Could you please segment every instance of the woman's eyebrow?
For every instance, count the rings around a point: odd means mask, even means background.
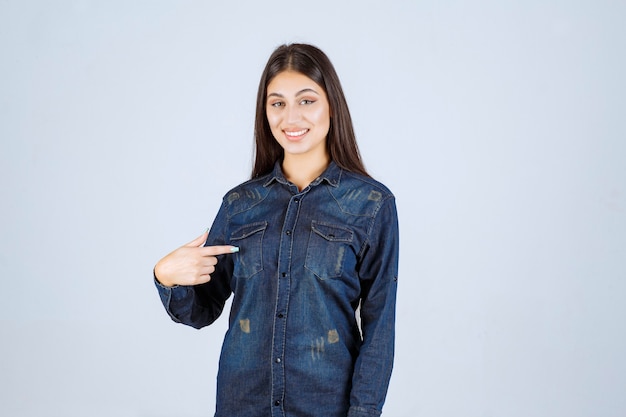
[[[319,95],[319,93],[313,89],[311,88],[306,88],[304,89],[299,91],[296,95],[297,96],[307,93],[313,93],[317,95]]]
[[[296,97],[306,93],[313,93],[317,95],[319,95],[319,93],[315,90],[311,88],[306,88],[299,91],[295,94]],[[268,99],[270,97],[275,97],[284,98],[284,95],[280,93],[274,92],[267,94]]]

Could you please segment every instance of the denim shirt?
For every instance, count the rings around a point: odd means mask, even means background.
[[[393,365],[395,312],[398,265],[398,223],[394,196],[386,187],[373,179],[346,171],[331,162],[325,172],[302,191],[285,179],[278,162],[271,174],[248,181],[226,193],[205,245],[234,245],[240,248],[238,253],[219,256],[216,270],[208,283],[196,286],[157,287],[164,305],[172,320],[198,328],[209,325],[219,317],[229,296],[233,294],[229,322],[220,357],[217,385],[216,417],[360,417],[380,415],[387,391]],[[354,311],[360,311],[360,327]]]

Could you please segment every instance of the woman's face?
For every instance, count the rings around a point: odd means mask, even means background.
[[[330,108],[326,93],[322,87],[306,76],[300,73],[291,71],[285,71],[276,75],[269,84],[267,88],[266,116],[273,135],[284,150],[286,158],[296,155],[317,158],[327,158],[326,139],[330,126]]]

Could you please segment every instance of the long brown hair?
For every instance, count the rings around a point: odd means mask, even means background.
[[[283,159],[284,153],[282,148],[273,136],[267,120],[266,111],[267,87],[274,77],[281,72],[288,70],[298,72],[310,78],[324,89],[329,101],[331,121],[326,143],[331,160],[343,169],[364,175],[369,176],[363,164],[358,148],[348,107],[339,79],[333,66],[329,59],[321,50],[314,46],[306,44],[290,44],[280,46],[272,53],[261,76],[257,97],[255,127],[254,131],[255,141],[255,160],[252,172],[252,179],[264,175],[272,171],[276,161]]]

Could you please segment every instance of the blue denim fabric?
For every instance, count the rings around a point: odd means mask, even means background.
[[[227,298],[233,294],[229,323],[221,354],[218,376],[216,417],[354,417],[379,416],[385,399],[393,364],[395,311],[398,265],[398,223],[394,196],[386,187],[372,179],[348,172],[331,163],[323,174],[302,191],[286,180],[278,163],[272,174],[246,182],[227,193],[209,234],[206,245],[235,245],[241,249],[238,253],[220,256],[217,268],[208,284],[190,287],[181,286],[169,288],[156,284],[163,303],[172,320],[198,328],[211,324],[221,313]],[[360,302],[362,337],[354,313]]]

